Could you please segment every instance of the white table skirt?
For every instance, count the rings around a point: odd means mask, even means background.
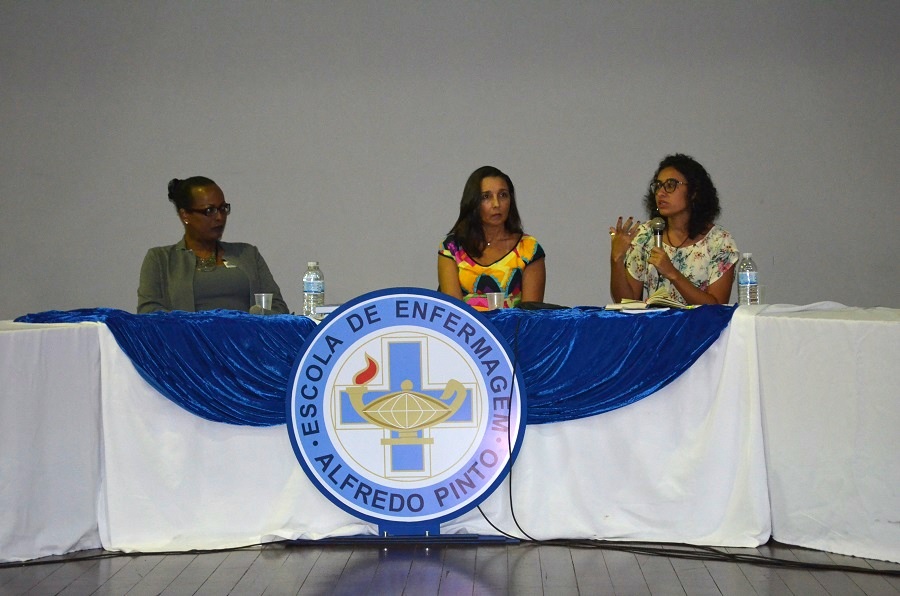
[[[100,483],[100,350],[98,334],[101,325],[92,323],[72,325],[29,325],[0,321],[0,561],[23,560],[101,546],[98,530],[97,496]]]
[[[732,341],[730,330],[681,378],[655,395],[623,409],[579,421],[529,427],[513,475],[513,503],[519,524],[534,538],[610,538],[749,546],[764,542],[769,536],[769,514],[754,360],[746,358],[745,338],[753,339],[752,317],[738,315],[732,325],[748,327]],[[103,428],[105,449],[100,530],[104,547],[115,550],[170,550],[225,547],[283,538],[301,538],[374,533],[375,528],[337,509],[308,482],[292,451],[285,426],[263,429],[225,425],[202,420],[163,398],[138,375],[107,329],[99,331],[103,357]],[[507,487],[500,488],[482,507],[493,523],[515,535]],[[444,533],[496,534],[477,511],[444,524]]]
[[[897,518],[897,468],[893,455],[899,409],[887,382],[888,366],[897,352],[897,310],[877,343],[869,326],[854,324],[818,332],[831,324],[796,316],[774,316],[785,309],[740,308],[719,340],[679,379],[650,397],[619,410],[581,420],[529,427],[511,477],[481,507],[499,528],[518,536],[515,521],[534,538],[592,538],[751,546],[767,541],[773,518],[775,537],[788,543],[898,561],[896,531],[879,520]],[[111,550],[150,551],[229,547],[273,540],[374,533],[375,528],[337,509],[311,485],[292,452],[285,427],[255,428],[214,423],[192,416],[156,392],[140,377],[104,325],[21,325],[0,322],[0,373],[4,386],[0,410],[0,560],[19,560],[101,546]],[[442,533],[496,534],[477,510],[442,525]],[[850,363],[822,358],[822,345],[807,345],[805,337],[828,337],[829,352],[844,342],[859,357]],[[810,511],[844,540],[823,542],[810,529],[794,530]],[[846,429],[852,403],[861,401],[876,409],[859,416],[857,429]],[[853,489],[865,515],[848,516],[844,504]],[[831,377],[809,380],[814,371],[828,371]],[[838,386],[855,387],[849,401]],[[517,520],[511,519],[509,483]],[[853,308],[843,318],[868,312]],[[779,332],[786,321],[801,323]],[[844,433],[830,438],[836,425]]]
[[[729,330],[674,384],[635,404],[610,413],[576,421],[528,427],[520,455],[513,470],[513,503],[519,525],[534,538],[600,538],[752,546],[768,540],[770,523],[758,402],[749,382],[756,373],[740,338],[729,342]],[[375,533],[376,528],[345,513],[323,498],[307,479],[292,451],[285,426],[264,429],[233,426],[202,420],[162,397],[138,375],[107,329],[100,331],[103,359],[104,478],[100,530],[104,546],[110,550],[149,551],[228,547],[284,538],[302,538]],[[503,486],[481,507],[495,525],[517,535],[510,511],[508,486]],[[497,534],[476,510],[443,525],[442,533]],[[752,316],[733,324],[751,325],[744,337],[752,337]]]
[[[900,309],[849,309],[833,303],[803,307],[771,307],[756,318],[767,458],[774,538],[780,541],[838,553],[900,562],[900,459],[897,454],[900,434],[900,391],[897,379],[900,350]]]

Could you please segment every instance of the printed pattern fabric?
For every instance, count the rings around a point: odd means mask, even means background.
[[[453,236],[448,236],[442,244],[439,254],[445,257],[454,259],[458,268],[460,285],[464,295],[463,300],[477,310],[488,310],[486,293],[503,292],[505,296],[504,308],[516,307],[521,301],[523,271],[528,264],[545,257],[544,250],[534,237],[523,234],[516,246],[508,253],[496,261],[488,265],[479,264],[465,251]]]
[[[664,243],[663,247],[673,264],[695,286],[704,291],[736,264],[740,257],[736,244],[730,233],[715,224],[704,238],[696,244],[679,248],[675,248]],[[652,231],[647,223],[643,223],[640,227],[626,255],[626,268],[633,278],[642,282],[646,298],[660,287],[664,287],[669,297],[681,303],[686,304],[685,300],[669,281],[659,275],[655,267],[648,267],[648,260],[653,244]]]

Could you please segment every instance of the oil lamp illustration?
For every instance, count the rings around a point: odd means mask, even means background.
[[[463,384],[454,378],[447,382],[440,399],[415,391],[411,380],[405,378],[400,385],[400,391],[389,393],[364,404],[363,399],[368,392],[367,383],[377,375],[379,367],[376,361],[366,354],[366,366],[353,377],[354,384],[346,389],[353,408],[365,421],[389,431],[395,431],[398,436],[381,439],[381,445],[417,445],[432,444],[435,440],[430,437],[419,437],[418,433],[447,420],[457,412],[466,400],[467,391]]]

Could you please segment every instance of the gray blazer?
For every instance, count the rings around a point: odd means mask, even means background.
[[[137,313],[177,310],[195,312],[193,280],[196,264],[195,256],[186,246],[183,238],[174,245],[151,248],[145,256],[140,273]],[[245,243],[232,243],[220,242],[227,266],[238,268],[249,277],[252,293],[273,293],[272,312],[286,314],[289,310],[265,261],[255,246]]]

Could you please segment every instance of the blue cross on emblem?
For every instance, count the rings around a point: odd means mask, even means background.
[[[389,432],[389,437],[382,440],[380,444],[390,446],[390,467],[393,472],[425,472],[425,446],[433,444],[434,439],[427,435],[430,428],[445,422],[471,422],[473,418],[471,391],[453,379],[443,387],[425,388],[423,382],[423,342],[407,340],[388,342],[388,391],[370,391],[363,385],[352,386],[340,392],[340,424],[356,424],[375,425]]]

